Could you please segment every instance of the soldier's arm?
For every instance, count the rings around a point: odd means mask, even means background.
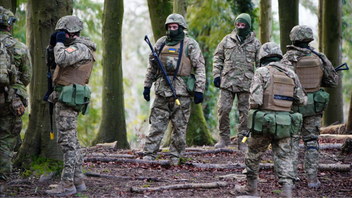
[[[267,68],[260,68],[254,73],[254,77],[253,77],[250,89],[250,94],[249,101],[250,109],[256,109],[260,107],[263,103],[263,96],[265,89],[270,83],[270,74]]]
[[[192,67],[193,67],[196,81],[195,84],[195,91],[198,92],[203,93],[205,88],[206,75],[205,72],[205,61],[202,53],[200,48],[198,44],[195,40],[191,39],[190,40],[187,47],[188,47],[188,55],[190,59]]]
[[[75,65],[76,63],[80,63],[87,62],[91,61],[92,55],[87,46],[83,44],[78,43],[74,45],[67,47],[65,47],[63,43],[59,42],[55,45],[54,49],[55,61],[58,66],[63,67]]]
[[[224,56],[224,44],[226,41],[226,37],[223,38],[223,39],[218,45],[214,53],[213,64],[213,73],[214,79],[221,76],[221,73],[223,69],[225,57]]]
[[[294,84],[295,82],[294,93],[293,102],[295,105],[302,106],[306,105],[307,101],[308,100],[307,95],[302,86],[297,75],[295,73],[294,75]]]
[[[255,58],[255,63],[257,68],[258,68],[260,63],[259,54],[260,49],[261,45],[260,41],[258,39],[255,45],[256,49]]]
[[[25,87],[30,83],[32,75],[32,69],[31,58],[30,53],[27,47],[22,43],[17,43],[19,44],[16,44],[14,57],[15,61],[15,65],[18,66],[21,73],[20,75],[20,79],[19,79],[23,84]]]
[[[335,87],[339,84],[338,83],[339,78],[337,73],[332,65],[332,64],[327,58],[324,54],[320,53],[320,57],[322,58],[324,63],[322,68],[323,72],[322,85],[324,87]]]

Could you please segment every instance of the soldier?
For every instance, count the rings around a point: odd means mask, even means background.
[[[187,37],[184,31],[188,26],[182,15],[174,13],[168,16],[166,20],[165,26],[168,36],[164,36],[157,40],[154,48],[160,59],[171,81],[180,102],[180,106],[176,104],[173,94],[165,79],[161,75],[157,65],[156,60],[152,54],[149,57],[149,64],[147,68],[147,72],[144,83],[144,91],[143,93],[145,100],[150,101],[150,88],[154,82],[156,97],[152,107],[149,120],[151,127],[145,143],[144,152],[144,159],[149,160],[155,160],[164,133],[170,120],[173,126],[170,148],[170,160],[173,165],[179,165],[179,158],[183,155],[186,145],[185,135],[191,111],[191,104],[192,100],[191,96],[192,90],[188,89],[186,82],[194,80],[190,71],[194,70],[195,77],[194,90],[194,103],[199,105],[203,100],[203,94],[205,87],[205,62],[202,53],[198,44],[194,39]]]
[[[319,161],[319,151],[318,138],[320,134],[321,120],[323,112],[329,101],[329,94],[324,91],[321,87],[335,87],[338,82],[338,76],[331,63],[324,54],[315,52],[309,43],[314,40],[312,29],[305,25],[299,25],[294,27],[293,27],[290,33],[290,39],[293,45],[287,45],[287,51],[282,60],[283,64],[288,64],[292,66],[297,74],[304,88],[308,95],[308,101],[306,106],[302,107],[294,107],[293,110],[300,112],[303,116],[303,125],[301,130],[301,134],[305,147],[305,157],[304,162],[305,172],[308,177],[308,188],[318,188],[321,184],[317,177]],[[297,175],[297,171],[298,151],[300,138],[298,137],[295,144],[297,153],[295,154],[296,170]]]
[[[261,44],[259,40],[255,37],[255,33],[251,31],[251,18],[247,13],[243,13],[236,17],[235,24],[236,26],[232,33],[225,36],[222,41],[218,45],[214,54],[213,70],[214,80],[214,85],[220,89],[220,96],[218,102],[219,131],[220,138],[214,148],[223,148],[227,146],[231,143],[230,138],[230,120],[229,115],[233,105],[234,98],[237,94],[238,103],[237,107],[240,115],[237,133],[238,143],[238,149],[242,150],[246,150],[246,144],[240,144],[241,140],[246,133],[247,129],[248,101],[250,84],[252,80],[254,71],[254,66],[259,64],[258,54]]]
[[[247,186],[236,186],[235,190],[237,194],[258,196],[257,189],[257,181],[261,157],[265,152],[271,143],[274,157],[275,172],[279,178],[279,182],[283,187],[283,196],[291,197],[293,183],[295,179],[294,165],[292,159],[292,149],[293,137],[297,137],[302,123],[302,115],[298,113],[290,113],[291,109],[292,103],[302,105],[306,103],[307,97],[301,85],[297,76],[288,66],[284,65],[279,62],[282,57],[282,53],[278,45],[273,42],[268,42],[261,46],[259,54],[261,67],[256,70],[250,89],[249,106],[250,106],[248,126],[251,130],[251,135],[248,141],[248,150],[245,156],[246,169],[242,172],[247,176]]]
[[[54,56],[56,65],[53,78],[54,86],[54,91],[49,97],[49,101],[55,103],[55,115],[57,130],[57,141],[61,148],[64,155],[64,166],[61,177],[61,183],[55,188],[45,192],[52,196],[65,196],[75,194],[76,192],[85,191],[86,187],[84,181],[84,175],[82,171],[83,156],[77,134],[77,120],[80,110],[84,115],[87,111],[90,95],[90,91],[87,86],[95,59],[93,54],[96,49],[96,44],[84,37],[80,37],[80,32],[83,28],[83,24],[79,18],[75,16],[63,16],[57,23],[55,30],[50,39],[50,44],[48,47],[49,55]]]
[[[1,53],[0,56],[0,196],[6,196],[6,183],[10,178],[10,173],[12,169],[12,163],[13,151],[16,145],[16,142],[22,128],[22,123],[21,116],[23,115],[28,104],[27,101],[28,95],[25,87],[30,83],[32,72],[31,60],[29,51],[25,44],[12,37],[10,32],[13,24],[16,20],[14,15],[11,11],[0,6],[0,40],[1,44],[0,49]]]

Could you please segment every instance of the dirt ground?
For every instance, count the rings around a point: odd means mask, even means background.
[[[236,197],[229,193],[238,185],[246,183],[232,178],[226,179],[221,178],[221,176],[232,174],[241,174],[243,169],[212,169],[196,168],[192,166],[184,164],[179,166],[167,166],[153,165],[138,163],[121,163],[111,162],[107,163],[97,162],[84,162],[84,170],[88,172],[93,172],[105,175],[107,177],[87,177],[86,181],[87,191],[78,193],[73,197]],[[300,181],[296,183],[296,189],[293,190],[293,197],[352,197],[352,181],[351,172],[319,171],[318,177],[322,184],[320,188],[316,190],[308,189],[303,167],[303,148],[301,148],[299,158],[299,177]],[[50,197],[44,193],[51,184],[57,184],[61,179],[57,176],[48,181],[40,183],[38,178],[34,177],[26,178],[19,178],[20,172],[12,172],[12,180],[21,179],[19,183],[9,185],[7,192],[9,197]],[[244,153],[238,151],[231,154],[223,152],[218,154],[190,155],[184,156],[189,162],[196,163],[219,164],[229,164],[244,163]],[[259,197],[279,197],[281,188],[275,175],[274,170],[260,170],[258,189]],[[174,190],[166,190],[138,193],[130,191],[132,187],[155,187],[182,184],[223,182],[227,182],[227,187],[182,189]],[[340,155],[340,151],[336,149],[328,149],[320,151],[320,163],[333,164],[352,164],[352,155]],[[108,154],[126,154],[136,153],[132,151],[101,148],[96,148],[94,152],[91,148],[88,153],[97,152]],[[262,163],[272,163],[271,149],[267,151],[262,158]],[[320,143],[343,143],[344,140],[325,140]],[[158,179],[153,181],[135,179],[138,177],[154,178]],[[168,157],[161,155],[160,159],[168,160]],[[115,178],[112,176],[124,176],[125,178]],[[215,149],[211,147],[198,147],[198,148]],[[235,149],[235,145],[231,145],[229,149]],[[140,155],[135,159],[141,159]],[[86,158],[90,155],[86,153]]]

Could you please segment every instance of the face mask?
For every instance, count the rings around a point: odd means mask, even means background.
[[[167,36],[170,38],[177,36],[179,33],[179,29],[175,30],[171,30],[169,28],[167,31]]]

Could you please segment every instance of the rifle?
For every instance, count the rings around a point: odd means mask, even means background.
[[[349,70],[349,68],[346,62],[337,67],[335,69],[336,72],[342,70]],[[345,66],[347,67],[342,67]]]
[[[257,110],[253,113],[252,118],[252,125],[251,129],[250,129],[242,140],[242,143],[245,143],[247,140],[250,134],[251,130],[254,130],[255,122],[255,115],[257,114],[258,110]]]
[[[162,75],[167,82],[172,91],[174,98],[175,96],[175,100],[178,106],[179,104],[180,106],[180,103],[175,93],[175,91],[169,78],[166,71],[165,70],[157,54],[154,50],[147,35],[146,35],[144,39],[149,46],[152,52],[154,57],[156,58],[157,62],[157,64],[159,68],[161,71]]]
[[[48,86],[47,91],[43,99],[43,100],[48,102],[49,108],[50,122],[50,130],[51,128],[50,135],[50,139],[52,140],[54,139],[53,126],[52,120],[53,116],[53,103],[52,103],[49,101],[48,100],[48,98],[53,91],[52,80],[51,72],[50,70],[51,68],[56,66],[56,63],[50,59],[49,54],[49,48],[47,48],[47,55],[46,53],[47,59],[47,65],[48,69],[47,74],[47,78]]]
[[[247,140],[250,134],[251,130],[250,129],[242,140],[242,143],[245,143]]]

